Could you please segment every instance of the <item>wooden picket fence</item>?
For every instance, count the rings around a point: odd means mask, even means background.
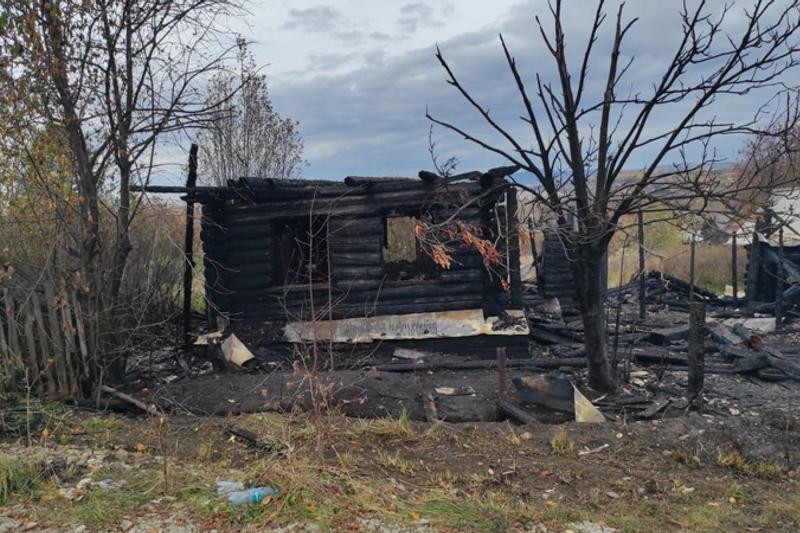
[[[42,280],[33,287],[5,286],[0,283],[0,391],[46,395],[52,398],[77,397],[89,378],[90,362],[95,344],[93,340],[94,328],[84,315],[77,291],[59,287],[49,280]]]

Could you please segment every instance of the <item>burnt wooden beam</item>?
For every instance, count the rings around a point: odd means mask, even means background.
[[[206,186],[198,186],[191,184],[187,181],[187,186],[169,186],[147,185],[131,185],[130,192],[143,192],[157,194],[186,194],[190,195],[207,194],[223,194],[231,192],[230,187]],[[193,144],[192,147],[197,146]]]
[[[506,197],[507,201],[506,205],[508,225],[507,229],[509,253],[509,280],[512,306],[519,308],[523,307],[522,296],[523,290],[520,267],[520,252],[518,210],[518,201],[516,188],[511,187],[506,192]]]
[[[500,414],[512,419],[520,424],[525,425],[537,424],[538,420],[530,413],[519,406],[508,400],[499,400],[497,403],[497,409]]]
[[[194,245],[194,212],[195,208],[193,200],[187,200],[186,205],[186,211],[184,253],[186,263],[185,265],[183,283],[183,323],[184,343],[188,345],[191,341],[191,310],[192,286],[194,267],[193,249]],[[198,146],[193,143],[190,148],[188,167],[189,166],[186,184],[187,188],[195,187],[197,179],[197,158]]]

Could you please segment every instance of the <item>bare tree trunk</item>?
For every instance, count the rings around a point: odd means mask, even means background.
[[[590,386],[598,391],[610,391],[614,389],[614,381],[608,358],[606,336],[606,322],[605,305],[607,284],[606,253],[604,249],[598,249],[594,247],[583,247],[583,249],[573,251],[575,260],[571,261],[575,283],[576,299],[584,327],[585,345],[588,362]]]

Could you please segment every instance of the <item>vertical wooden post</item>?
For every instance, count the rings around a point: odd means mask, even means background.
[[[497,354],[497,366],[498,388],[500,396],[505,398],[507,395],[507,356],[505,347],[498,347],[496,352]]]
[[[779,242],[778,257],[775,292],[775,329],[779,331],[783,329],[783,296],[785,275],[784,262],[784,247],[783,226],[781,225],[778,230],[778,238]]]
[[[702,409],[702,398],[701,394],[704,386],[704,351],[705,313],[705,303],[692,301],[689,305],[689,346],[687,362],[688,364],[688,381],[687,398],[691,409]]]
[[[186,260],[183,284],[183,325],[184,341],[187,345],[190,341],[191,323],[191,310],[192,288],[194,265],[193,253],[194,239],[194,202],[189,192],[189,196],[186,201],[186,219],[184,252]],[[197,157],[198,147],[194,142],[191,146],[189,156],[189,166],[186,187],[195,187],[197,179]]]
[[[738,280],[737,241],[737,234],[734,232],[732,236],[731,263],[732,286],[733,298],[738,300]]]
[[[639,318],[642,320],[646,319],[646,308],[645,293],[646,289],[645,278],[645,260],[644,237],[644,220],[643,213],[640,209],[638,213],[638,244],[639,266],[639,293],[638,297],[639,303]],[[620,279],[620,283],[622,283],[622,279]]]
[[[695,234],[693,228],[692,232],[690,244],[690,288],[689,301],[692,302],[695,300],[695,274],[696,240]]]
[[[532,217],[532,212],[531,215],[528,219],[527,222],[531,251],[532,259],[532,266],[536,275],[537,284],[540,280],[539,261],[538,254],[536,248],[535,238],[535,234]]]
[[[508,256],[509,260],[509,279],[511,299],[511,304],[516,308],[522,308],[522,289],[519,233],[518,210],[518,201],[516,188],[510,186],[506,194],[506,218],[507,226],[506,231],[508,242],[509,252]]]

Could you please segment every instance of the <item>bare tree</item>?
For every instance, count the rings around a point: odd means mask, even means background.
[[[77,201],[69,207],[78,213],[79,227],[70,252],[77,257],[77,276],[71,281],[82,288],[86,306],[97,319],[110,318],[106,332],[123,330],[116,326],[120,313],[119,298],[131,245],[130,227],[139,205],[129,194],[133,182],[148,183],[155,168],[156,149],[166,136],[204,125],[216,118],[229,95],[208,103],[202,90],[205,78],[220,66],[235,47],[227,44],[219,26],[226,16],[238,9],[235,0],[100,0],[93,2],[69,0],[19,2],[12,0],[0,0],[4,26],[0,36],[0,57],[4,58],[0,75],[3,92],[16,102],[27,102],[27,111],[43,125],[61,131],[68,142]],[[99,350],[115,357],[96,360],[100,376],[110,360],[117,361],[114,334],[105,335],[110,345]],[[103,241],[103,225],[109,221],[114,228],[112,242]],[[109,258],[110,267],[103,268],[103,257]],[[116,365],[117,377],[122,365]]]
[[[627,35],[637,21],[624,18],[624,4],[619,4],[610,33],[605,31],[606,1],[598,0],[586,42],[574,71],[568,59],[562,0],[554,0],[549,4],[552,23],[549,31],[537,16],[536,20],[543,44],[553,61],[553,81],[544,73],[536,72],[532,79],[524,76],[501,35],[500,40],[506,62],[523,107],[522,119],[530,129],[530,139],[514,135],[463,85],[440,50],[437,55],[450,83],[489,125],[501,141],[493,142],[472,134],[454,124],[428,116],[435,123],[496,154],[536,176],[537,186],[517,185],[555,213],[559,233],[571,262],[576,301],[584,323],[590,382],[596,389],[609,390],[615,387],[607,350],[604,305],[607,276],[607,249],[624,216],[641,210],[672,212],[676,209],[701,211],[757,184],[726,179],[710,171],[718,160],[712,142],[723,135],[762,133],[772,136],[782,136],[796,120],[796,108],[790,100],[784,109],[782,95],[795,89],[786,86],[785,74],[797,65],[800,1],[755,0],[744,9],[734,34],[727,30],[731,6],[716,9],[704,0],[683,3],[680,8],[681,30],[673,55],[649,87],[622,95],[635,56],[622,54]],[[763,107],[755,109],[751,118],[737,122],[716,116],[721,98],[766,93]],[[607,70],[602,81],[602,94],[591,94],[590,64],[597,61],[597,41],[608,37]],[[623,173],[635,160],[646,161],[637,173]],[[528,79],[536,80],[533,93],[525,84]],[[697,152],[700,162],[689,163]],[[661,119],[671,117],[666,127]]]
[[[222,113],[199,134],[198,143],[201,147],[200,156],[200,174],[203,179],[218,185],[225,185],[227,180],[248,176],[254,177],[289,178],[297,176],[304,164],[302,157],[303,145],[298,122],[288,118],[282,118],[274,108],[269,94],[266,76],[259,71],[245,41],[238,39],[237,72],[220,71],[210,80],[208,92],[208,105],[224,100],[239,87],[236,97],[227,101],[222,108]]]

